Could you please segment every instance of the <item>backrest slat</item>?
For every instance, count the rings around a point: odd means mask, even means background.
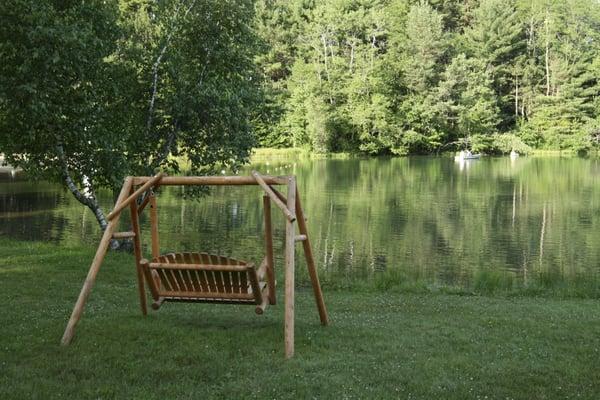
[[[250,292],[247,290],[249,289],[248,280],[247,274],[241,274],[239,275],[240,279],[240,293],[246,293]]]
[[[200,271],[196,271],[199,279],[199,282],[201,286],[201,290],[206,292],[210,291],[210,287],[208,284],[208,280],[206,274],[204,270],[198,270]],[[202,264],[203,262],[200,254],[198,253],[192,253],[192,260],[197,264]]]
[[[240,293],[240,287],[239,279],[240,275],[239,273],[237,274],[232,274],[230,275],[232,288],[232,293]]]
[[[210,270],[204,270],[204,272],[206,276],[209,289],[210,292],[216,292],[218,291],[215,278],[214,271]],[[212,262],[208,254],[204,253],[200,253],[201,259],[201,263],[206,264],[211,264]]]
[[[219,293],[223,293],[224,291],[223,277],[222,276],[221,271],[213,271],[214,273],[216,284],[217,290]],[[219,256],[209,255],[209,257],[211,264],[218,264],[219,262]]]
[[[170,280],[165,273],[166,272],[162,269],[158,269],[156,270],[159,276],[161,282],[161,286],[158,292],[162,292],[164,288],[164,290],[176,290],[171,286],[171,282]]]
[[[174,276],[171,270],[162,269],[162,275],[161,279],[166,290],[170,290],[175,291],[180,290],[177,284]],[[167,255],[162,255],[157,259],[162,263],[169,263],[170,261]]]
[[[198,291],[202,291],[201,285],[200,285],[198,277],[197,272],[196,270],[187,270],[187,275],[188,273],[189,280],[193,288],[193,290]],[[189,264],[193,264],[194,262],[191,253],[187,252],[183,254],[183,258],[185,263]]]
[[[182,279],[187,291],[193,291],[195,290],[193,286],[187,270],[179,270]],[[176,252],[175,257],[177,263],[185,263],[184,255],[181,253],[177,253]]]
[[[174,278],[179,289],[179,291],[186,291],[187,289],[181,275],[181,271],[176,269],[172,269],[171,271]],[[175,254],[171,253],[166,255],[169,263],[177,263],[176,257]]]
[[[224,285],[224,289],[226,293],[233,293],[232,278],[233,273],[228,271],[221,271],[222,273],[223,281]],[[223,257],[221,257],[221,263],[222,261],[224,265],[230,265],[230,259]]]

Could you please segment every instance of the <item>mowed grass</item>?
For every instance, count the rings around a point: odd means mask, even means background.
[[[533,399],[600,398],[600,305],[597,299],[449,295],[438,293],[406,293],[396,290],[327,291],[325,295],[332,324],[321,328],[309,288],[298,288],[296,302],[296,357],[285,362],[283,355],[283,297],[261,317],[254,314],[252,307],[187,304],[165,304],[159,311],[142,318],[139,309],[132,256],[124,253],[110,253],[96,282],[72,346],[62,347],[58,344],[93,255],[94,248],[64,248],[38,243],[22,243],[0,240],[0,399],[315,399],[417,398],[428,399]]]

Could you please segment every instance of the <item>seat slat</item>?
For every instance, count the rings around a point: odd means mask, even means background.
[[[182,299],[192,300],[196,299],[200,300],[203,299],[207,300],[210,299],[216,301],[240,301],[249,302],[256,305],[256,298],[253,293],[227,295],[225,296],[221,293],[192,292],[166,291],[162,297],[164,301],[168,301],[178,299],[184,300]],[[268,284],[265,282],[260,282],[258,286],[261,293],[265,291]]]
[[[255,296],[252,294],[213,293],[214,292],[206,293],[208,292],[169,291],[165,291],[161,297],[165,297],[166,300],[169,297],[195,298],[208,298],[231,299],[238,299],[255,300]]]
[[[251,305],[255,305],[254,299],[232,299],[210,298],[196,298],[174,297],[169,297],[167,298],[162,298],[164,302],[181,302],[202,303],[225,304]]]

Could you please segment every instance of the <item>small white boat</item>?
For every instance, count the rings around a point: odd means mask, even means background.
[[[473,160],[481,158],[481,154],[474,154],[469,151],[462,151],[457,155],[454,157],[455,161]]]
[[[515,159],[519,157],[519,153],[518,153],[513,150],[510,153],[509,157],[514,160]]]

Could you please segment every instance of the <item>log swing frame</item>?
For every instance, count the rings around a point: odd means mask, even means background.
[[[276,304],[275,291],[273,245],[273,231],[271,217],[271,201],[281,210],[285,218],[285,310],[284,333],[285,357],[290,359],[294,354],[295,249],[296,242],[302,243],[307,266],[320,319],[322,325],[328,325],[328,315],[325,305],[310,241],[305,218],[295,176],[264,176],[253,170],[250,176],[192,176],[170,177],[161,172],[152,177],[127,177],[115,203],[113,211],[107,215],[108,223],[101,239],[94,258],[61,340],[62,345],[69,345],[74,336],[76,326],[82,316],[84,308],[112,239],[133,238],[140,306],[143,315],[147,315],[146,289],[144,281],[144,271],[149,274],[148,266],[155,268],[166,265],[159,263],[160,252],[158,229],[157,201],[153,191],[160,186],[219,186],[258,185],[264,190],[263,201],[265,237],[265,257],[260,268],[266,275],[265,299],[256,304],[256,313],[261,315],[267,304]],[[150,208],[150,229],[152,241],[152,256],[153,262],[149,263],[143,256],[140,234],[139,216],[149,204]],[[130,211],[132,232],[115,232],[121,214],[128,206]],[[273,186],[287,186],[287,196],[285,196]],[[148,286],[156,300],[156,290],[154,285]],[[239,266],[228,265],[228,270],[242,270]],[[152,305],[154,309],[159,309],[162,298]],[[213,268],[213,265],[194,265],[198,267]],[[295,235],[297,222],[299,234]],[[141,195],[143,200],[138,204]]]

